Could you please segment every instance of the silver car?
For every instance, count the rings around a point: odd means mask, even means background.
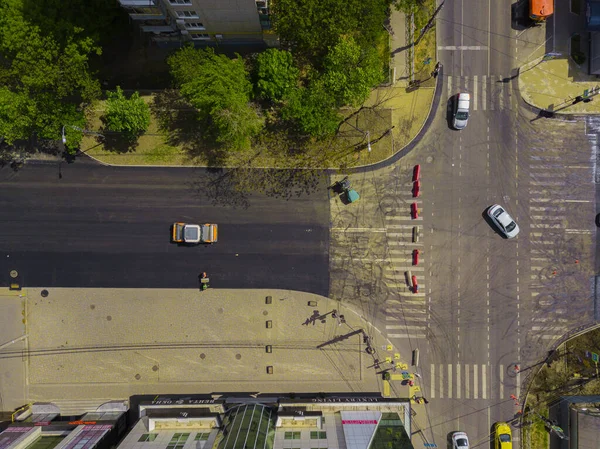
[[[490,218],[501,232],[508,238],[513,238],[517,236],[520,230],[518,226],[509,214],[500,205],[496,204],[488,209],[487,213]]]
[[[456,431],[458,432],[453,432],[451,437],[452,439],[452,449],[469,449],[469,443],[468,438],[465,432],[464,432]]]
[[[469,116],[470,104],[470,94],[466,93],[459,93],[456,99],[456,108],[454,112],[454,116],[453,125],[455,129],[459,130],[464,129],[467,125]]]

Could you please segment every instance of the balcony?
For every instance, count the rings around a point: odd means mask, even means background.
[[[157,6],[155,2],[155,0],[119,0],[121,6],[126,7],[155,7]]]
[[[174,33],[179,34],[179,30],[174,30],[173,27],[166,25],[147,25],[145,26],[141,26],[142,31],[146,32],[150,32],[156,34],[160,34],[164,33],[169,34]]]

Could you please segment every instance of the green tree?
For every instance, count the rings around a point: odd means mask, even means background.
[[[76,31],[61,44],[55,41],[52,36],[43,34],[37,26],[30,23],[24,12],[24,0],[0,0],[0,52],[3,58],[3,69],[0,75],[5,88],[13,94],[18,101],[14,108],[18,108],[24,116],[17,127],[6,121],[10,114],[6,108],[0,116],[0,129],[10,129],[7,141],[29,138],[34,131],[41,139],[58,139],[63,125],[82,123],[83,113],[79,105],[89,103],[100,96],[99,84],[89,69],[89,59],[92,54],[99,53],[99,48],[94,45],[92,39],[79,36]],[[3,97],[9,95],[5,90]]]
[[[3,86],[0,90],[0,140],[4,139],[7,143],[11,144],[15,141],[23,138],[23,136],[27,136],[32,127],[31,116],[28,109],[32,106],[27,94],[14,92]]]
[[[43,35],[51,35],[53,39],[61,45],[65,45],[68,40],[76,36],[91,37],[95,43],[106,43],[115,37],[115,32],[119,33],[130,28],[128,14],[117,2],[102,0],[87,0],[83,2],[79,0],[45,0],[41,2],[34,0],[19,0],[27,14],[26,15],[29,22],[38,26]],[[119,38],[123,36],[116,34]]]
[[[121,89],[118,85],[116,91],[107,93],[107,109],[103,120],[108,130],[122,133],[129,141],[134,140],[148,129],[150,122],[150,111],[149,107],[140,96],[138,92],[134,92],[128,100]]]
[[[292,54],[288,51],[276,49],[268,49],[257,56],[257,88],[259,96],[274,101],[280,100],[292,89],[297,87],[299,76],[299,70],[294,64]]]
[[[407,14],[415,13],[423,3],[423,0],[393,0],[393,3],[396,9],[403,12]]]
[[[372,88],[381,82],[383,78],[383,66],[375,48],[369,47],[362,49],[352,37],[340,39],[336,46],[331,49],[325,58],[323,80],[325,88],[332,93],[336,100],[337,107],[346,105],[357,106],[363,103],[368,97]]]
[[[281,112],[283,118],[296,124],[299,131],[320,139],[334,135],[339,125],[341,119],[335,107],[335,99],[320,80],[315,80],[306,87],[292,90],[286,100]]]
[[[188,46],[180,50],[168,59],[172,75],[184,98],[197,109],[199,118],[205,125],[215,141],[233,149],[247,148],[250,144],[251,138],[259,133],[264,125],[264,120],[250,104],[252,89],[244,63],[239,54],[234,60],[224,55],[217,55],[212,48],[198,49]]]
[[[327,53],[328,48],[335,46],[340,36],[347,35],[354,35],[360,46],[371,45],[380,31],[387,16],[391,0],[274,0],[272,8],[274,27],[284,44],[311,58],[316,62]]]

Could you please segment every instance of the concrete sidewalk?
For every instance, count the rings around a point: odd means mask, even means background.
[[[0,289],[0,311],[3,317],[0,378],[2,409],[11,410],[28,402],[51,401],[62,405],[103,403],[108,400],[125,399],[134,394],[161,393],[208,393],[217,391],[272,392],[380,392],[403,398],[419,395],[418,378],[412,388],[400,379],[400,371],[408,369],[411,354],[393,346],[374,328],[353,310],[334,300],[304,292],[273,290],[182,290],[84,289],[52,288],[44,298],[41,289],[29,289],[16,292]],[[425,422],[424,404],[415,404],[413,429],[421,428],[420,417]],[[397,368],[388,387],[382,373]],[[369,336],[374,355],[367,354],[365,336]]]
[[[382,361],[378,370],[375,361],[390,358],[404,363],[411,354],[403,354],[389,344],[378,331],[352,310],[334,300],[304,292],[272,290],[175,290],[79,289],[53,288],[42,298],[40,289],[23,290],[20,296],[11,296],[3,288],[0,304],[6,323],[2,330],[2,344],[27,335],[27,340],[2,348],[2,394],[5,410],[29,401],[48,401],[59,399],[125,398],[132,394],[140,394],[167,389],[172,392],[246,391],[258,389],[263,392],[290,391],[383,391],[381,371],[387,368]],[[375,354],[368,356],[362,332],[352,333],[361,329],[370,337]],[[408,387],[393,385],[392,394],[407,398]],[[21,389],[15,387],[16,367],[23,376]],[[25,391],[24,395],[9,395],[10,391]],[[267,366],[272,366],[273,374],[268,373]],[[337,309],[337,318],[331,313]]]
[[[410,27],[406,26],[407,16],[403,13],[392,6],[389,21],[389,26],[391,30],[390,47],[391,55],[390,68],[392,80],[392,85],[397,84],[405,88],[410,80],[410,72],[411,70],[409,58],[410,53],[406,43],[410,41]]]
[[[586,89],[591,92],[596,86],[600,86],[600,81],[594,76],[588,75],[585,67],[578,66],[570,58],[550,59],[541,56],[520,68],[519,77],[519,88],[522,98],[533,107],[543,110],[564,114],[600,114],[600,97],[595,98],[590,102],[576,101],[577,96],[583,96]]]
[[[537,109],[563,114],[598,114],[600,110],[600,96],[590,102],[576,101],[578,96],[584,96],[584,91],[600,86],[600,80],[594,75],[588,74],[590,60],[585,2],[555,2],[556,9],[554,15],[544,24],[538,27],[529,27],[519,33],[518,45],[519,65],[518,82],[521,95],[526,102]],[[579,52],[583,59],[579,65],[572,59],[571,54]]]

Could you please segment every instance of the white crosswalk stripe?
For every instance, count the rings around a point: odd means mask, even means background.
[[[482,110],[503,110],[510,107],[510,98],[512,91],[512,84],[509,82],[505,82],[502,76],[475,75],[471,77],[466,77],[447,75],[447,92],[450,97],[460,92],[471,93],[471,107],[473,111]]]
[[[421,198],[412,198],[410,191],[410,186],[406,186],[408,195],[401,198],[397,196],[384,198],[379,206],[385,211],[385,225],[388,248],[386,261],[390,263],[384,267],[384,281],[390,292],[385,304],[386,318],[386,331],[388,338],[405,339],[426,338],[428,316],[426,292],[427,288],[426,271],[424,265],[427,261],[427,255],[419,253],[419,265],[413,266],[413,252],[416,248],[422,252],[424,247],[422,240],[413,243],[413,228],[417,228],[423,236],[422,212],[423,202]],[[416,202],[418,206],[420,215],[418,219],[412,219],[410,207],[411,202]],[[409,274],[417,278],[418,292],[413,292],[410,283]]]
[[[529,244],[528,254],[530,271],[526,278],[529,283],[529,291],[534,308],[529,332],[544,340],[557,340],[574,324],[572,319],[567,319],[565,304],[560,292],[553,283],[556,277],[564,274],[566,269],[564,266],[565,242],[569,240],[569,228],[585,228],[584,224],[575,225],[572,221],[575,213],[579,216],[583,213],[582,208],[589,208],[589,216],[594,214],[594,203],[587,203],[586,200],[594,200],[594,189],[578,189],[572,186],[574,174],[581,179],[591,179],[594,164],[584,164],[573,161],[565,148],[569,148],[569,144],[558,131],[551,145],[531,145],[528,149],[523,172],[526,177],[521,182],[525,184],[529,193],[528,216],[516,218],[529,221],[522,228],[522,232],[528,232]],[[569,169],[570,165],[577,166],[577,173]],[[588,231],[594,230],[594,223],[590,222]],[[576,192],[569,198],[570,191]]]
[[[432,399],[490,399],[501,400],[509,398],[515,392],[511,390],[510,383],[505,384],[505,379],[514,378],[516,373],[506,371],[510,368],[503,364],[496,365],[478,364],[430,364],[429,372],[425,371],[422,378],[423,385],[421,388],[425,395]]]

